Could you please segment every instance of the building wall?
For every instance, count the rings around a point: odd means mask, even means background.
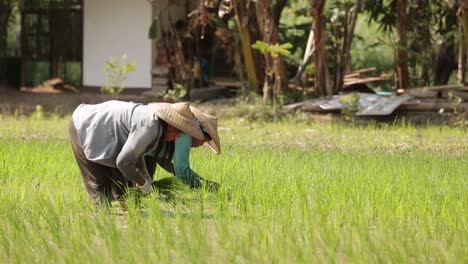
[[[150,27],[152,19],[152,11],[149,3],[145,0],[132,1],[128,0],[84,0],[84,10],[83,14],[84,18],[83,69],[83,86],[98,87],[106,85],[106,75],[103,69],[105,60],[111,57],[119,57],[126,53],[127,61],[136,63],[136,71],[129,74],[126,84],[126,88],[151,88],[151,82],[152,52],[151,45],[152,41],[148,37],[148,31]]]

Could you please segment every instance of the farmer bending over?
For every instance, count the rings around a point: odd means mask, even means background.
[[[95,105],[81,104],[73,113],[69,128],[73,150],[84,181],[85,186],[94,203],[99,204],[103,203],[107,204],[122,195],[127,187],[136,187],[145,193],[150,193],[152,189],[152,176],[148,171],[148,165],[145,161],[145,155],[160,152],[162,147],[169,142],[173,142],[184,133],[198,140],[203,140],[204,136],[189,107],[188,103],[168,104],[153,103],[146,105],[117,101],[111,101]]]

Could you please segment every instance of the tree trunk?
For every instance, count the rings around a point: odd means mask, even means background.
[[[453,32],[455,28],[456,31],[456,25],[457,21],[456,16],[456,6],[453,2],[449,6],[451,10],[445,15],[444,27],[439,30],[441,30],[440,34],[445,37],[444,42],[439,46],[437,54],[435,71],[434,76],[434,84],[437,85],[447,84],[453,71],[457,69],[457,62],[455,50],[455,38]]]
[[[269,101],[276,103],[277,95],[281,93],[287,86],[287,76],[283,60],[281,56],[273,56],[268,53],[264,55],[266,64],[266,69],[264,86],[263,93],[265,103]],[[279,43],[279,31],[278,33],[279,13],[276,18],[274,15],[274,9],[278,14],[283,7],[284,9],[285,3],[281,2],[279,7],[272,4],[272,0],[266,0],[262,1],[257,1],[256,5],[258,28],[260,29],[263,42],[270,44],[275,44]],[[273,89],[270,94],[269,88]]]
[[[457,64],[456,60],[454,39],[448,39],[447,41],[441,44],[438,54],[436,62],[436,66],[434,84],[437,85],[447,84],[453,71],[457,68]]]
[[[6,82],[6,52],[7,44],[8,26],[11,13],[12,9],[12,1],[6,0],[0,0],[0,83]]]
[[[326,95],[331,96],[333,95],[333,88],[331,84],[329,73],[327,55],[326,45],[327,39],[327,33],[325,27],[324,11],[326,0],[311,0],[311,14],[313,18],[313,28],[315,36],[314,42],[315,50],[315,66],[316,70],[315,85],[315,90],[322,96]]]
[[[468,0],[460,0],[459,7],[457,14],[461,23],[460,34],[461,38],[459,46],[459,59],[458,74],[458,78],[461,83],[465,84],[466,63],[467,58],[468,42]]]
[[[458,62],[458,66],[457,77],[459,82],[465,85],[466,81],[465,82],[466,64],[466,59],[467,61],[466,52],[466,46],[464,45],[464,41],[460,40],[459,44]],[[464,39],[465,38],[463,28],[462,24],[461,26],[460,24],[459,29],[460,39]]]
[[[288,1],[289,0],[276,0],[272,10],[273,14],[273,18],[275,25],[279,25],[280,17],[281,19],[281,14],[285,6],[287,5]]]
[[[276,89],[278,94],[283,92],[288,86],[288,78],[284,60],[281,56],[277,56],[279,57],[275,59],[275,65],[274,65],[276,77],[280,82],[276,81]],[[276,0],[273,8],[273,20],[274,22],[273,27],[272,38],[275,43],[280,43],[279,30],[279,25],[282,12],[288,2],[287,0]]]
[[[256,1],[256,14],[257,24],[260,32],[261,38],[265,43],[271,43],[267,39],[270,34],[269,25],[273,21],[268,21],[268,17],[267,13],[271,10],[267,10],[267,6],[271,5],[271,1],[267,0],[268,4],[263,1]],[[266,104],[270,100],[271,94],[271,87],[273,74],[272,70],[273,66],[273,59],[269,53],[264,53],[265,68],[265,72],[263,78],[264,78],[262,90],[263,99],[263,103]]]
[[[419,76],[417,79],[417,86],[429,86],[431,81],[430,77],[431,59],[433,52],[431,47],[432,43],[430,29],[427,25],[430,23],[427,13],[430,13],[430,6],[426,5],[426,0],[412,0],[412,1],[409,13],[408,24],[412,25],[410,34],[412,37],[410,41],[410,46],[411,54],[409,57],[409,66],[413,76]]]
[[[247,77],[248,79],[248,89],[244,90],[244,95],[248,95],[248,94],[252,89],[257,90],[259,86],[258,83],[257,71],[255,66],[255,62],[251,46],[253,45],[250,33],[248,29],[248,18],[249,20],[248,11],[244,0],[233,0],[232,3],[235,11],[236,17],[236,22],[239,32],[242,47],[244,63],[245,63]]]
[[[255,43],[256,41],[261,39],[260,35],[261,35],[259,27],[258,29],[257,15],[255,6],[250,0],[250,5],[247,9],[249,19],[248,20],[248,29],[252,43]],[[263,80],[264,76],[264,69],[265,67],[263,59],[263,55],[258,50],[254,49],[253,50],[250,45],[255,68],[255,71],[259,85],[255,91],[259,94],[262,94],[260,84],[261,80]]]
[[[337,71],[335,77],[335,82],[334,93],[338,93],[342,90],[344,81],[344,76],[346,72],[349,68],[351,59],[350,52],[352,42],[354,35],[354,31],[358,15],[361,9],[362,0],[357,0],[354,6],[350,9],[346,11],[347,14],[346,19],[347,23],[344,30],[343,42],[338,58]]]
[[[396,41],[398,46],[396,48],[396,57],[395,55],[396,63],[396,70],[398,81],[398,88],[407,88],[409,83],[408,60],[408,54],[406,50],[407,46],[407,14],[406,10],[407,4],[407,0],[397,0],[397,19],[396,26],[397,32]]]
[[[460,0],[459,7],[457,14],[461,19],[462,24],[463,26],[464,36],[463,40],[464,39],[465,50],[468,50],[468,0]]]

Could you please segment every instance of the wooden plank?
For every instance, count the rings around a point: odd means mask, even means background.
[[[169,72],[169,66],[163,65],[157,65],[156,67],[155,65],[152,71],[153,76],[156,76],[167,77],[167,76]]]
[[[354,73],[346,74],[344,77],[344,79],[358,78],[360,77],[360,73],[356,73],[358,72]]]
[[[366,68],[352,71],[344,76],[345,78],[354,77],[359,77],[363,75],[373,73],[377,71],[376,67],[369,67],[371,68]]]
[[[467,90],[468,88],[467,86],[453,85],[441,85],[437,86],[428,86],[418,87],[406,89],[407,93],[409,91],[420,89],[433,90],[437,91],[450,90]]]
[[[409,100],[413,97],[409,95],[403,95],[401,96],[380,96],[379,99],[373,102],[361,110],[356,113],[357,116],[380,116],[387,115],[391,114],[394,110],[404,102]]]
[[[63,92],[50,86],[39,86],[37,87],[32,88],[22,87],[21,86],[20,91],[28,93],[37,93],[54,94],[58,94]]]
[[[449,98],[449,93],[460,97],[466,101],[468,98],[468,87],[462,87],[454,85],[444,85],[446,86],[423,87],[408,89],[404,91],[408,94],[418,98]]]
[[[369,68],[367,68],[353,71],[344,75],[345,80],[346,79],[353,78],[360,78],[364,76],[368,75],[377,71],[377,68],[373,67]]]
[[[400,111],[434,111],[434,112],[438,111],[443,108],[446,112],[453,112],[455,108],[455,106],[457,107],[457,111],[461,112],[465,112],[468,111],[468,103],[461,103],[457,106],[452,102],[450,102],[446,100],[440,101],[442,100],[432,100],[430,101],[419,101],[415,105],[415,103],[411,101],[400,105],[397,110]]]
[[[44,87],[51,87],[54,89],[55,89],[68,92],[79,93],[80,91],[80,89],[69,83],[59,78],[55,78],[43,82],[43,84],[39,87],[43,87],[41,88],[44,89]],[[33,89],[37,89],[37,86],[36,88]]]
[[[56,87],[57,89],[64,90],[70,92],[76,93],[80,93],[80,88],[74,86],[68,83],[64,83],[58,87]]]
[[[377,68],[376,70],[376,67],[368,67],[370,68],[366,68],[352,71],[352,72],[365,73],[376,72]]]
[[[216,77],[218,78],[213,78],[210,80],[215,86],[232,87],[239,87],[239,89],[242,85],[242,82],[241,84],[240,80],[233,78],[224,78]]]
[[[439,97],[439,91],[431,89],[430,89],[427,87],[423,88],[414,88],[406,90],[406,94],[410,95],[417,98],[435,98]]]
[[[356,84],[367,83],[371,82],[384,81],[388,81],[389,79],[389,77],[385,76],[380,76],[378,77],[370,77],[358,79],[345,80],[344,82],[344,86],[348,86]]]
[[[458,91],[442,91],[441,94],[442,98],[450,99],[450,94],[452,95],[452,99],[454,97],[460,97],[462,100],[467,101],[468,101],[468,92]]]

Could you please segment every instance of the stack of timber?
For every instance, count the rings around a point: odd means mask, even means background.
[[[390,114],[403,103],[411,99],[412,97],[408,95],[396,96],[383,96],[372,93],[358,93],[359,97],[359,110],[355,115],[362,116],[381,116]],[[334,112],[340,112],[345,106],[341,103],[342,95],[336,95],[331,97],[315,99],[305,101],[285,106],[286,109],[291,110],[299,110],[309,112],[317,112],[321,113]]]
[[[169,86],[169,64],[159,64],[161,65],[156,65],[153,67],[152,74],[152,89],[143,93],[144,96],[159,98],[166,92]]]
[[[436,112],[440,111],[449,112],[468,113],[468,87],[464,87],[448,85],[443,86],[423,87],[404,90],[399,90],[397,95],[380,95],[373,93],[358,93],[359,97],[359,109],[356,113],[357,116],[384,116],[389,115],[394,112]],[[331,112],[340,112],[344,107],[341,101],[343,95],[334,95],[336,96],[307,100],[302,102],[291,104],[284,107],[288,110],[298,110],[310,112],[326,113]]]
[[[399,89],[397,93],[411,95],[413,99],[403,103],[398,109],[400,111],[423,111],[432,112],[439,111],[442,109],[447,112],[468,112],[468,87],[456,85],[443,85],[439,86],[421,87],[404,90]]]
[[[72,84],[59,78],[55,78],[43,82],[42,84],[35,87],[22,87],[19,91],[30,93],[38,93],[57,94],[65,92],[72,93],[78,93],[80,92],[80,88],[75,86]]]
[[[385,82],[391,80],[391,75],[385,74],[377,75],[377,71],[376,67],[371,67],[353,71],[348,73],[344,75],[343,86],[343,92],[348,92],[375,93],[367,84],[372,83],[376,83]],[[315,79],[310,77],[308,80],[312,86],[308,87],[302,87],[294,82],[290,82],[289,87],[290,89],[308,93],[314,93],[315,89],[313,86]]]
[[[368,83],[377,82],[387,81],[391,79],[391,76],[387,74],[382,74],[378,77],[376,74],[377,69],[374,67],[370,67],[372,68],[367,68],[354,71],[345,75],[344,78],[344,90],[355,85],[368,84]]]
[[[212,77],[210,80],[210,84],[211,82],[214,86],[227,87],[232,87],[241,88],[242,84],[241,81],[236,78],[226,77]]]

